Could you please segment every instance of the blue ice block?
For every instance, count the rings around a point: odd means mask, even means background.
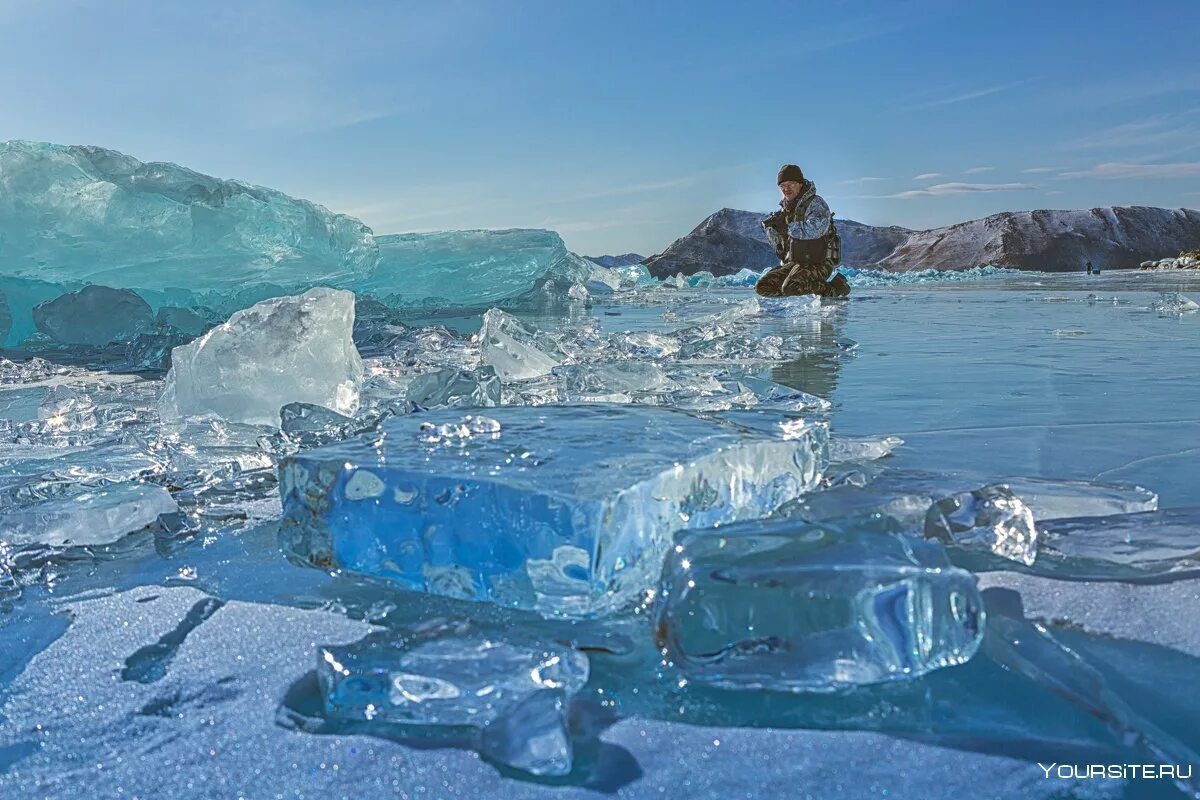
[[[951,566],[940,545],[901,533],[899,523],[880,515],[832,523],[810,524],[778,520],[748,522],[716,529],[680,532],[665,565],[657,608],[657,636],[669,658],[690,680],[733,689],[769,689],[800,692],[831,692],[857,685],[921,676],[931,670],[967,662],[979,647],[985,614],[973,574]]]
[[[568,727],[569,704],[589,680],[588,656],[565,645],[545,643],[517,631],[497,637],[458,623],[432,624],[424,631],[381,631],[348,646],[325,646],[318,651],[318,676],[327,717],[340,720],[388,722],[423,729],[432,733],[475,728],[477,749],[492,760],[538,775],[564,775],[571,770],[573,749]]]
[[[652,592],[673,531],[761,517],[816,485],[826,464],[827,428],[815,422],[787,441],[673,409],[599,404],[582,406],[501,407],[487,410],[487,418],[447,410],[392,419],[378,432],[284,458],[280,465],[284,547],[310,562],[391,580],[405,588],[570,616],[594,616],[621,609]]]

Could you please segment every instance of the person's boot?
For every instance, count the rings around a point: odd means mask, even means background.
[[[849,282],[843,274],[837,273],[832,280],[826,283],[821,294],[824,297],[839,298],[846,297],[850,294],[851,288]]]

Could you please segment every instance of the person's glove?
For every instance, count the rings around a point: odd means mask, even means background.
[[[786,214],[782,210],[772,213],[760,222],[765,229],[772,230],[782,233],[787,230]]]

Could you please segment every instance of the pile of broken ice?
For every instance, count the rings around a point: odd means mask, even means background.
[[[646,282],[645,267],[608,269],[569,253],[558,234],[543,230],[472,231],[378,236],[360,221],[271,189],[203,175],[171,163],[146,163],[104,148],[12,141],[0,143],[0,341],[9,347],[130,345],[132,366],[160,367],[170,346],[181,344],[215,323],[261,300],[300,293],[315,287],[341,288],[414,313],[451,308],[483,308],[504,302],[513,307],[610,293]]]
[[[746,336],[747,326],[770,314],[815,321],[830,311],[814,298],[738,301],[699,316],[680,306],[674,331],[606,333],[587,315],[546,332],[496,308],[484,314],[476,335],[395,323],[365,364],[352,341],[356,306],[351,292],[316,288],[299,296],[263,300],[177,349],[161,393],[136,394],[121,384],[73,388],[74,369],[36,361],[4,364],[4,379],[39,396],[26,422],[9,423],[11,464],[0,478],[0,516],[8,533],[0,550],[0,594],[19,592],[60,549],[111,547],[129,533],[150,532],[164,542],[283,511],[280,544],[298,560],[429,595],[491,604],[547,619],[633,620],[642,647],[664,654],[663,675],[734,691],[843,692],[965,664],[979,651],[989,626],[973,571],[1015,569],[1057,578],[1130,581],[1167,579],[1195,569],[1194,511],[1158,511],[1156,495],[1138,487],[1015,477],[977,488],[890,476],[875,463],[903,444],[898,438],[831,438],[824,418],[828,401],[756,376],[754,365],[804,351],[804,341]],[[470,730],[469,739],[488,759],[536,774],[563,775],[572,769],[574,702],[588,679],[588,654],[515,618],[508,626],[384,632],[351,646],[324,648],[318,668],[329,722],[396,725],[432,733]],[[839,357],[852,356],[853,342],[834,342]]]
[[[1104,698],[1102,680],[1063,681],[1056,671],[1077,657],[1018,615],[989,619],[974,573],[1009,569],[1062,579],[1153,582],[1196,572],[1196,510],[1157,510],[1157,496],[1141,487],[1015,477],[977,486],[880,467],[901,439],[831,436],[828,400],[764,378],[762,367],[824,348],[827,359],[853,358],[854,342],[806,339],[833,310],[815,298],[747,299],[716,294],[698,312],[678,289],[751,285],[757,274],[679,276],[658,286],[640,266],[604,269],[572,255],[555,234],[542,231],[469,232],[375,237],[360,223],[277,193],[97,149],[0,144],[0,259],[8,341],[91,348],[120,346],[134,366],[171,366],[161,384],[33,360],[0,362],[10,406],[0,430],[0,602],[52,574],[57,557],[99,557],[132,537],[149,537],[165,552],[186,540],[280,516],[280,545],[297,561],[365,579],[387,596],[397,591],[488,605],[491,623],[458,619],[388,627],[351,645],[322,647],[316,664],[324,720],[332,724],[389,725],[435,737],[462,735],[489,760],[536,775],[565,775],[573,770],[578,705],[599,650],[581,645],[576,625],[617,625],[632,638],[629,680],[743,692],[849,693],[964,665],[981,652],[1126,728],[1130,716]],[[555,330],[543,330],[510,311],[633,291],[637,302],[662,306],[668,330],[612,332],[591,315],[569,313]],[[415,320],[451,305],[488,308],[472,336]],[[765,317],[782,318],[797,335],[747,335]],[[137,222],[151,213],[164,222],[150,233]]]

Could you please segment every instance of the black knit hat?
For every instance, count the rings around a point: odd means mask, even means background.
[[[806,182],[804,176],[800,168],[793,164],[785,164],[779,169],[777,180],[777,185],[787,181],[794,181],[800,183]]]

